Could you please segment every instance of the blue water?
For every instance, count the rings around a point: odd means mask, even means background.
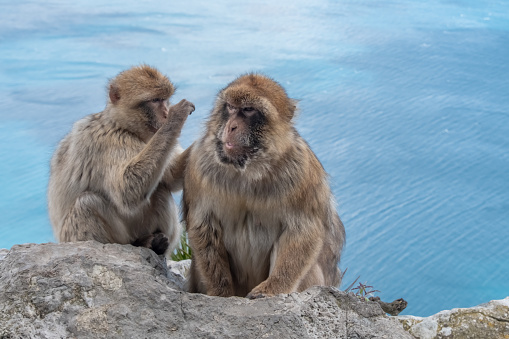
[[[106,80],[125,68],[144,62],[160,68],[178,87],[174,102],[186,97],[198,107],[187,122],[180,141],[187,147],[200,133],[217,91],[239,75],[249,71],[264,72],[279,81],[300,104],[297,127],[326,167],[347,233],[347,242],[340,268],[348,268],[343,288],[360,275],[360,280],[374,286],[384,301],[403,297],[410,303],[404,313],[424,316],[455,307],[468,307],[509,296],[509,3],[505,1],[362,1],[346,0],[290,1],[190,1],[178,3],[159,1],[21,1],[0,3],[0,248],[8,248],[17,243],[54,241],[47,215],[45,194],[51,154],[74,121],[87,114],[101,111],[106,102]]]

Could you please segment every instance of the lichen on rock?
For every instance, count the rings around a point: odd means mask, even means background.
[[[502,300],[494,300],[478,306],[470,308],[459,308],[443,311],[429,317],[401,316],[397,317],[407,331],[416,337],[422,339],[462,338],[467,339],[483,339],[492,338],[509,339],[509,297]]]

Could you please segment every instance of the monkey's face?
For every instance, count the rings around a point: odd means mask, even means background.
[[[145,122],[146,126],[150,131],[154,133],[167,121],[169,112],[169,98],[155,98],[148,101],[142,102],[140,106],[145,118]]]
[[[221,123],[217,134],[216,149],[218,155],[221,162],[231,164],[238,168],[244,168],[248,160],[252,158],[262,147],[263,128],[266,120],[261,111],[255,107],[226,101],[223,106],[221,112]]]
[[[219,161],[225,164],[231,164],[237,168],[244,169],[250,163],[267,161],[267,159],[275,159],[282,156],[293,140],[293,126],[291,120],[295,110],[295,106],[280,85],[271,79],[261,75],[251,74],[239,77],[219,93],[209,125],[209,131],[215,135],[216,151]]]
[[[141,65],[122,72],[116,77],[110,81],[109,90],[109,97],[115,121],[127,130],[135,134],[143,140],[148,141],[153,135],[169,118],[169,98],[174,94],[174,87],[170,80],[156,69],[146,65]]]

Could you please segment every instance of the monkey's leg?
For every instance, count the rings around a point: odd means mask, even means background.
[[[60,241],[65,242],[95,240],[102,243],[113,243],[115,239],[112,235],[112,231],[111,227],[102,216],[106,211],[106,202],[103,198],[96,194],[91,192],[85,192],[80,194],[64,219],[62,225],[60,232]]]
[[[196,264],[195,255],[193,251],[191,263],[189,270],[189,273],[185,283],[185,291],[189,292],[190,293],[201,293],[206,294],[206,288],[203,284],[201,280],[199,272],[196,267]]]
[[[192,222],[188,222],[188,233],[191,247],[193,250],[192,266],[190,280],[195,283],[204,284],[208,295],[229,297],[234,295],[234,289],[232,277],[230,269],[228,254],[222,240],[222,230],[218,222],[215,217],[208,215],[201,223]],[[196,288],[189,284],[190,289]]]
[[[178,210],[175,202],[171,195],[170,187],[165,183],[160,183],[151,196],[149,208],[144,214],[142,222],[133,231],[138,239],[131,243],[132,245],[146,247],[151,249],[159,255],[173,251],[179,241],[181,232],[181,226],[178,217]]]
[[[302,291],[312,286],[319,286],[330,285],[325,283],[325,280],[323,271],[321,266],[317,264],[312,266],[302,279],[299,284],[297,291]]]
[[[321,280],[323,275],[315,277],[306,277],[307,273],[313,273],[312,266],[316,264],[320,251],[323,236],[318,231],[316,225],[309,225],[306,227],[290,227],[280,237],[274,247],[272,255],[275,257],[274,264],[271,264],[271,272],[268,278],[253,289],[246,297],[253,299],[285,293],[289,293],[297,291],[301,282],[305,277],[308,281],[313,282]]]

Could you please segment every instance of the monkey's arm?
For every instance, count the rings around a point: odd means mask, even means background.
[[[162,180],[165,185],[169,188],[171,192],[182,190],[185,171],[186,166],[189,155],[193,145],[191,145],[185,150],[180,149],[172,158],[169,165],[166,169]]]
[[[198,222],[194,222],[188,219],[188,230],[191,248],[193,249],[193,260],[198,274],[198,278],[206,285],[206,291],[200,291],[212,296],[222,296],[226,297],[234,295],[233,283],[230,270],[228,254],[222,240],[222,232],[218,220],[211,213]]]
[[[112,176],[108,182],[112,183],[110,191],[114,200],[118,207],[126,213],[131,213],[141,207],[144,200],[148,200],[162,178],[168,159],[170,153],[175,147],[183,125],[189,114],[195,108],[192,103],[183,100],[169,109],[173,111],[172,118],[159,129],[141,151],[132,158],[123,163],[119,163],[115,171],[112,171]],[[126,157],[118,154],[112,154],[113,158],[117,156],[120,158]],[[117,148],[115,152],[119,153],[124,151]]]
[[[294,219],[300,225],[288,225],[274,246],[273,252],[271,255],[271,272],[268,278],[253,289],[246,297],[252,299],[275,295],[283,293],[289,293],[297,291],[299,284],[307,273],[311,270],[313,265],[316,265],[323,241],[323,230],[318,220],[311,220],[302,215],[298,216],[292,216],[289,220]],[[319,277],[318,281],[323,280]]]
[[[139,154],[125,164],[119,164],[112,179],[113,186],[111,190],[116,205],[126,212],[136,211],[141,206],[143,201],[148,199],[158,184],[163,173],[166,157],[169,149],[173,147],[177,140],[162,140],[155,135]]]

